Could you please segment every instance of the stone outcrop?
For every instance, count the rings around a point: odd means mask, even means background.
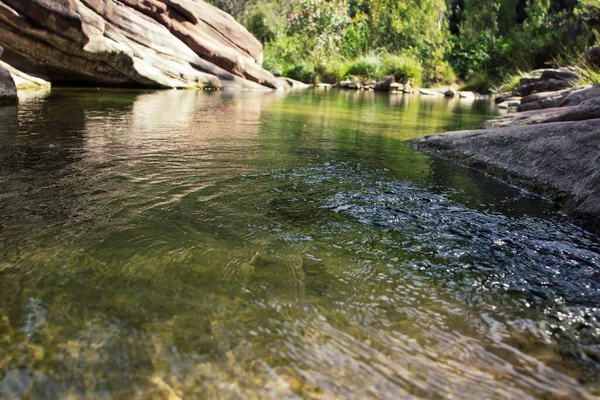
[[[518,111],[522,111],[539,110],[548,108],[559,107],[567,96],[586,89],[590,87],[579,87],[551,92],[542,92],[529,95],[522,98],[518,107]]]
[[[14,104],[18,103],[17,91],[15,83],[9,71],[0,64],[0,105]]]
[[[554,199],[569,213],[590,229],[600,233],[600,150],[600,119],[586,121],[553,123],[534,126],[517,126],[496,129],[456,132],[425,137],[409,142],[412,146],[427,153],[437,154],[501,177]]]
[[[513,126],[534,125],[554,122],[577,121],[600,118],[600,97],[587,100],[575,106],[555,107],[542,110],[532,110],[504,115],[487,121],[482,124],[484,128],[493,128]]]
[[[200,0],[0,0],[0,45],[5,48],[4,60],[19,70],[54,82],[89,85],[147,87],[197,87],[284,88],[286,84],[261,68],[262,58],[262,45],[230,16],[213,6]]]
[[[560,68],[558,69],[545,69],[532,71],[530,76],[521,79],[518,86],[510,92],[501,94],[495,97],[495,102],[498,104],[515,101],[523,97],[523,101],[519,108],[519,111],[525,111],[548,108],[558,106],[567,95],[573,91],[582,88],[573,88],[579,77],[572,69],[566,68]],[[512,108],[507,103],[501,108]]]
[[[565,97],[561,102],[560,106],[574,106],[579,104],[585,101],[595,98],[600,97],[600,85],[595,86],[587,88],[583,90],[574,91]]]

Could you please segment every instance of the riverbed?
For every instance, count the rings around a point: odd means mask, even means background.
[[[405,140],[438,132],[473,129],[497,113],[488,102],[340,91],[281,93],[56,89],[49,95],[0,110],[0,398],[179,399],[411,398],[510,399],[548,398],[585,399],[600,393],[600,238],[573,224],[552,202],[483,174],[420,153],[403,144]]]

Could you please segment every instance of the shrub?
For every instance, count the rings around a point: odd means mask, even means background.
[[[351,60],[347,68],[347,72],[345,76],[351,75],[355,76],[359,76],[365,78],[371,78],[378,79],[382,77],[382,60],[380,56],[371,52],[370,54],[361,56]]]
[[[485,94],[490,93],[491,89],[494,85],[494,81],[487,72],[482,71],[472,74],[467,80],[467,82],[458,90],[465,91],[471,91]]]
[[[311,83],[315,82],[317,74],[316,74],[314,66],[310,65],[306,63],[303,63],[294,65],[283,70],[283,76],[284,76],[306,83]]]
[[[452,67],[448,62],[444,61],[440,61],[436,63],[431,69],[427,71],[425,78],[426,83],[430,85],[450,85],[455,83],[457,79],[456,75]]]
[[[506,93],[510,92],[518,87],[522,78],[526,77],[527,75],[526,73],[519,71],[515,72],[517,73],[510,74],[504,79],[502,83],[498,88],[498,92],[502,93]]]
[[[423,68],[421,62],[416,57],[405,54],[399,54],[397,55],[386,55],[383,60],[383,75],[393,75],[396,81],[404,84],[408,83],[417,86],[421,85],[423,78]]]
[[[276,33],[274,27],[267,21],[267,17],[263,11],[257,11],[248,17],[245,25],[249,32],[251,33],[259,40],[264,44],[271,41],[275,39]]]
[[[340,58],[332,58],[323,65],[317,68],[318,76],[318,81],[326,83],[336,83],[344,79],[348,75],[349,65],[346,61]]]

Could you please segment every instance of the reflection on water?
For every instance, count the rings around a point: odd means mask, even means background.
[[[352,92],[240,93],[97,91],[54,91],[50,97],[31,100],[18,109],[0,107],[0,398],[68,398],[243,398],[591,398],[600,391],[600,240],[569,223],[551,203],[469,170],[431,159],[406,147],[401,140],[439,131],[472,128],[491,114],[487,104]]]

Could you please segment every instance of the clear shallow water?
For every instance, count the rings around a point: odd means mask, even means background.
[[[48,98],[27,102],[18,110],[0,107],[0,398],[176,399],[181,398],[432,398],[591,398],[600,391],[600,239],[569,223],[551,203],[477,173],[426,157],[402,144],[405,139],[439,131],[474,128],[491,113],[486,104],[339,92],[289,94],[96,91],[56,91]]]

